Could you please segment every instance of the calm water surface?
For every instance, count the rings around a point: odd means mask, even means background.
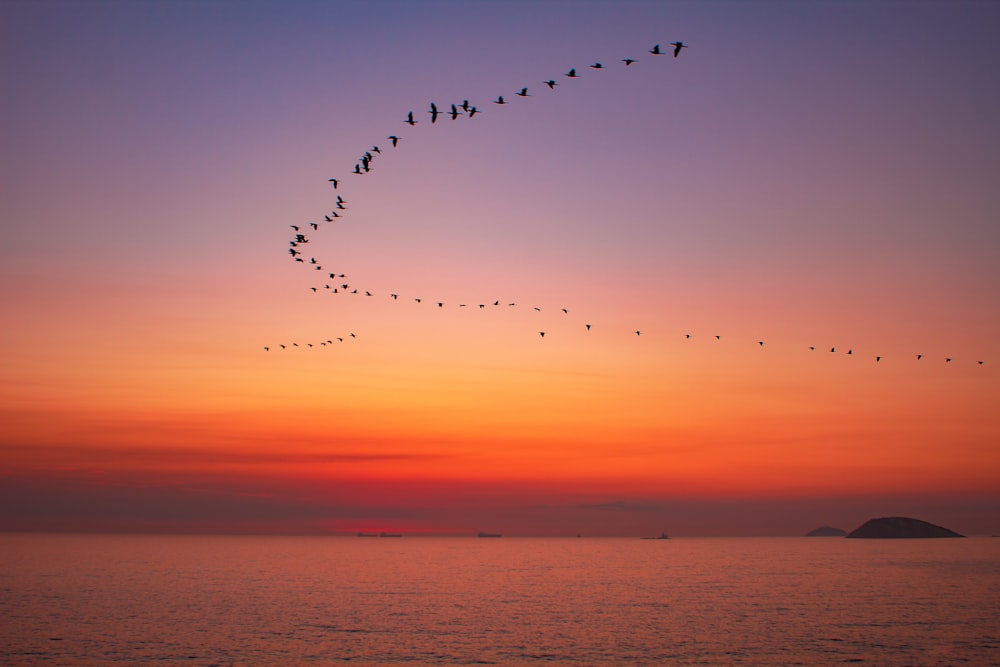
[[[0,534],[0,665],[102,665],[151,663],[198,665],[372,664],[774,665],[864,663],[874,665],[999,665],[1000,656],[1000,539],[865,541],[830,538],[576,539],[377,538],[34,535]]]

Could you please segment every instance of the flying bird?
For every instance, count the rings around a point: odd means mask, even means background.
[[[564,76],[566,76],[570,78],[578,78],[575,68],[573,68]]]
[[[553,88],[559,84],[554,80],[549,80],[542,82],[544,83],[551,89],[555,89]]]
[[[526,91],[529,90],[525,87],[520,90],[520,91],[515,94],[523,97],[530,96],[528,92]]]
[[[460,105],[464,111],[468,112],[470,108],[470,104],[468,100],[463,100],[462,104]]]
[[[501,95],[502,96],[498,96],[497,100],[494,100],[494,103],[497,104],[502,105],[506,103],[504,100],[503,96]]]
[[[673,54],[673,58],[677,58],[682,49],[688,47],[683,42],[679,41],[671,44],[675,47]]]
[[[539,332],[540,336],[544,338],[545,334],[545,332],[543,331],[541,331]]]
[[[391,143],[394,148],[398,145],[399,137],[395,135],[390,135],[387,137],[391,142]]]
[[[412,126],[416,124],[417,124],[418,121],[414,120],[412,111],[411,110],[408,114],[407,118],[404,122]]]
[[[334,189],[337,189],[339,182],[339,180],[335,178],[331,178],[327,181],[331,182]]]
[[[451,110],[449,114],[454,121],[459,116],[463,114],[457,110],[457,106],[455,104],[451,104]]]
[[[468,111],[468,116],[471,118],[475,116],[480,111],[474,106],[472,106]]]
[[[588,66],[594,69],[601,69],[605,67],[599,62],[595,62],[595,63]]]
[[[625,58],[621,60],[624,62],[626,66],[627,67],[636,62],[637,62],[637,60],[629,58]]]
[[[648,52],[654,55],[665,55],[663,54],[665,53],[660,50],[660,46],[661,45],[657,44]]]
[[[431,116],[431,120],[432,124],[435,123],[439,113],[435,103],[432,102],[430,105],[430,109],[428,112]]]
[[[588,332],[591,328],[591,324],[585,324],[586,329]]]

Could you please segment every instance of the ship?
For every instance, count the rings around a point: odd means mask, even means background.
[[[402,533],[393,533],[381,532],[378,537],[387,538],[397,538],[402,537]]]
[[[670,539],[666,532],[661,532],[661,536],[651,537],[642,537],[639,539],[650,540],[663,540]]]
[[[377,537],[378,535],[379,534],[373,533],[368,533],[360,532],[360,530],[357,534],[358,537]]]
[[[479,532],[478,535],[479,538],[498,538],[502,537],[502,534],[496,533]]]

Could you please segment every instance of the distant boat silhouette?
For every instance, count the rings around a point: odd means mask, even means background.
[[[639,539],[650,540],[663,540],[670,539],[666,532],[661,532],[661,536],[651,537],[643,537]]]
[[[379,534],[373,533],[365,533],[360,531],[357,533],[357,537],[377,537],[378,535]]]
[[[378,536],[384,538],[398,538],[402,537],[402,533],[394,533],[380,532]]]
[[[479,532],[478,535],[479,538],[499,538],[503,535],[498,533],[493,533]]]

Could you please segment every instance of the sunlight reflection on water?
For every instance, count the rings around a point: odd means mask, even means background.
[[[0,548],[0,662],[13,665],[58,664],[188,663],[201,665],[322,663],[427,664],[828,664],[855,661],[881,665],[997,664],[1000,660],[1000,539],[864,541],[831,538],[551,539],[404,538],[395,540],[354,538],[36,535],[1,535]]]

